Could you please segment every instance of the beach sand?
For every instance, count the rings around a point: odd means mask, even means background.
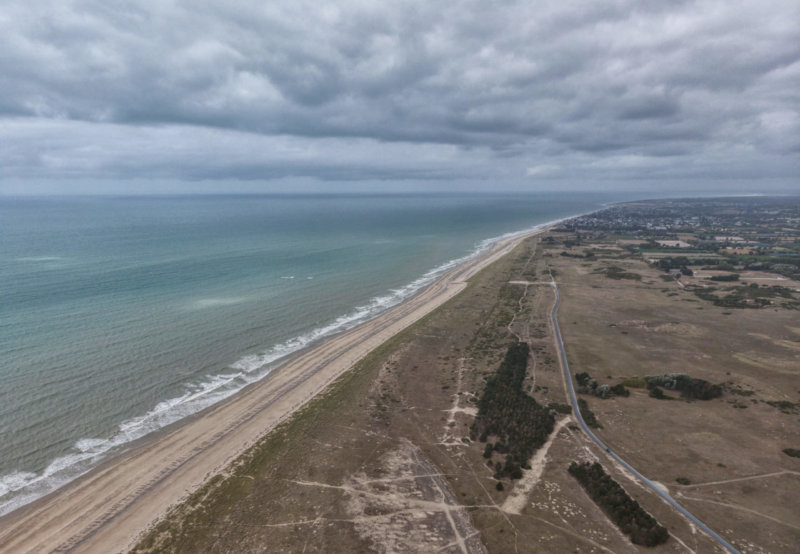
[[[539,230],[499,240],[489,249],[447,272],[417,295],[373,319],[307,349],[254,385],[123,455],[97,468],[48,496],[0,518],[0,552],[124,552],[131,548],[142,534],[169,510],[214,475],[218,474],[259,439],[287,418],[371,351],[463,290],[467,279],[509,252],[525,238]]]

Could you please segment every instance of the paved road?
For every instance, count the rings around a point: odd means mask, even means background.
[[[560,304],[560,295],[557,285],[554,280],[551,284],[555,292],[556,301],[552,311],[552,319],[559,348],[560,355],[567,383],[574,414],[583,430],[597,445],[634,475],[645,485],[685,516],[729,552],[739,554],[738,550],[706,525],[655,484],[640,473],[613,451],[592,432],[583,419],[578,406],[578,402],[570,372],[563,342],[557,318],[557,311]]]

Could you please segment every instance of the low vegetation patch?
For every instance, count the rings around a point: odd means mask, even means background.
[[[788,448],[782,450],[787,455],[791,457],[798,458],[800,458],[800,449]]]
[[[548,408],[553,411],[560,414],[568,414],[572,413],[572,408],[569,404],[553,403],[548,404]]]
[[[527,343],[517,343],[510,346],[496,374],[489,378],[478,403],[478,413],[471,429],[471,437],[474,441],[477,436],[482,443],[489,441],[483,455],[490,458],[493,452],[503,455],[504,460],[494,464],[497,478],[508,477],[512,479],[522,478],[522,469],[535,451],[545,443],[554,426],[555,418],[552,412],[523,391],[522,385],[526,374],[529,348]]]
[[[647,381],[640,377],[631,377],[624,379],[621,383],[622,385],[629,388],[647,388]]]
[[[738,281],[740,277],[738,273],[730,273],[732,274],[716,275],[709,278],[713,281],[722,282],[727,282]]]
[[[595,271],[595,273],[602,273],[606,275],[606,277],[617,280],[627,279],[628,280],[635,280],[640,281],[643,277],[639,274],[625,271],[625,270],[617,266],[608,266],[610,267],[600,269]]]
[[[579,398],[578,401],[579,410],[584,421],[589,427],[596,428],[602,428],[602,426],[597,419],[595,414],[590,410],[587,403],[583,398]]]
[[[581,463],[573,462],[569,467],[569,473],[574,476],[587,492],[592,499],[620,529],[624,534],[628,535],[633,543],[650,547],[659,545],[667,541],[669,537],[667,529],[661,525],[634,500],[630,497],[622,487],[606,473],[600,464],[587,462]]]
[[[722,396],[722,387],[719,385],[712,384],[702,379],[693,378],[686,374],[676,373],[659,375],[645,376],[644,379],[651,390],[661,387],[665,389],[679,391],[682,397],[690,399],[708,400]]]
[[[627,397],[631,394],[622,383],[616,385],[600,384],[586,372],[575,374],[575,379],[578,385],[577,392],[584,394],[588,394],[605,399],[615,396]]]
[[[767,404],[774,407],[778,409],[783,413],[789,414],[793,414],[797,412],[800,408],[800,402],[796,403],[789,401],[766,401]]]
[[[704,300],[711,302],[717,306],[729,308],[760,308],[774,305],[774,299],[781,299],[785,301],[780,304],[787,309],[795,309],[800,305],[790,288],[778,286],[760,286],[755,283],[748,285],[733,286],[720,290],[708,287],[704,288],[700,287],[693,289],[694,294]]]

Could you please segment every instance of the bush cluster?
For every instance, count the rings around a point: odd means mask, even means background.
[[[648,387],[652,390],[658,387],[662,387],[669,390],[675,390],[680,392],[682,397],[691,399],[708,400],[722,396],[722,387],[698,378],[693,378],[686,374],[678,373],[657,375],[647,376],[643,377],[647,383]]]
[[[607,474],[599,463],[592,463],[588,462],[580,463],[573,462],[569,467],[569,473],[575,477],[591,497],[620,529],[624,534],[629,535],[633,543],[652,547],[667,542],[669,534],[666,528],[662,526],[634,500],[630,497],[620,485]]]
[[[597,419],[595,415],[589,408],[587,403],[583,398],[579,398],[578,401],[579,410],[584,421],[589,427],[596,428],[602,428],[602,426]]]
[[[615,396],[620,396],[627,397],[630,393],[622,383],[611,386],[607,384],[601,385],[586,372],[575,374],[575,379],[578,385],[577,390],[578,393],[588,394],[605,399]]]
[[[712,276],[710,279],[713,281],[721,282],[725,282],[738,281],[740,277],[739,274],[733,273],[732,274],[718,275]]]

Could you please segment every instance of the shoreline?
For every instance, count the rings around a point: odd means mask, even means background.
[[[69,452],[49,460],[47,468],[39,472],[29,473],[25,470],[0,475],[0,479],[19,475],[28,482],[16,487],[12,486],[6,499],[4,492],[0,500],[0,527],[4,517],[54,493],[97,468],[123,456],[136,447],[188,421],[212,407],[226,401],[266,378],[305,350],[376,317],[415,296],[447,272],[478,257],[494,244],[505,239],[529,233],[581,215],[566,216],[475,242],[468,253],[442,262],[406,284],[373,297],[327,322],[302,332],[298,335],[258,352],[239,356],[236,361],[205,376],[197,385],[201,390],[196,393],[186,388],[184,394],[159,400],[157,405],[142,415],[132,416],[118,423],[114,435],[104,438],[96,438],[91,435],[79,439]],[[85,441],[100,443],[99,448],[88,451],[77,445]],[[185,411],[184,406],[186,397],[194,406]],[[183,411],[183,415],[171,415],[174,408]],[[244,382],[231,386],[227,386],[236,379]],[[164,404],[168,404],[167,409],[158,409]],[[161,423],[152,420],[167,419]],[[49,473],[51,466],[58,468]]]
[[[577,216],[573,215],[485,241],[488,246],[461,260],[409,297],[371,319],[322,339],[289,356],[287,360],[262,379],[245,387],[228,398],[136,441],[129,450],[107,460],[53,492],[2,516],[0,520],[0,548],[19,551],[63,549],[117,551],[130,548],[144,531],[211,477],[224,471],[228,465],[279,424],[283,422],[376,347],[429,313],[463,290],[467,279],[509,252],[524,239]]]

